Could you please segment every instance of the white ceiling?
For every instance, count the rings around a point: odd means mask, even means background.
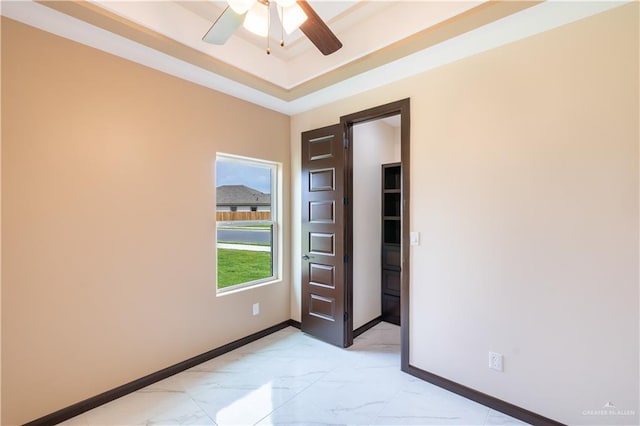
[[[329,56],[323,56],[299,30],[293,33],[293,37],[287,37],[285,47],[279,47],[280,34],[275,6],[271,8],[273,15],[270,41],[272,53],[270,57],[266,55],[267,40],[254,35],[241,27],[224,46],[211,45],[200,40],[218,16],[223,12],[226,2],[195,1],[148,1],[144,2],[97,0],[95,4],[172,39],[285,89],[290,89],[337,68],[461,13],[478,5],[481,1],[418,2],[360,1],[315,1],[310,3],[321,17],[328,23],[343,43],[343,48]]]
[[[329,56],[323,56],[299,30],[286,37],[285,48],[279,46],[280,32],[276,15],[272,18],[271,55],[265,53],[267,41],[240,28],[224,46],[211,45],[200,40],[227,4],[223,1],[124,1],[100,0],[73,2],[52,1],[36,2],[26,0],[4,1],[0,4],[2,15],[202,85],[287,114],[295,114],[525,37],[563,25],[623,4],[628,1],[549,1],[543,2],[487,1],[385,1],[367,0],[309,1],[311,5],[343,43],[343,48]]]

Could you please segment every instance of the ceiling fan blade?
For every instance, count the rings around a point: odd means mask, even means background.
[[[297,3],[304,11],[308,18],[300,27],[300,29],[309,39],[325,56],[333,53],[342,47],[342,43],[309,4],[306,0],[298,0]]]
[[[214,23],[205,35],[202,40],[206,42],[219,45],[223,45],[243,22],[244,20],[245,14],[239,14],[234,11],[228,5],[227,7]]]

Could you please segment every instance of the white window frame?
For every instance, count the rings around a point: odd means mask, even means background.
[[[218,258],[217,235],[219,225],[230,225],[237,224],[237,221],[227,222],[218,222],[216,217],[215,235],[216,259],[216,278],[215,283],[217,295],[223,295],[233,293],[238,291],[278,282],[281,280],[282,263],[281,249],[282,233],[282,227],[280,226],[282,219],[281,213],[282,175],[282,163],[224,153],[217,153],[216,158],[216,168],[213,176],[217,175],[217,165],[219,161],[251,166],[265,167],[271,169],[271,220],[251,221],[242,221],[242,225],[250,226],[255,225],[263,225],[268,224],[272,226],[271,245],[272,267],[272,275],[269,277],[236,284],[222,288],[218,288]]]

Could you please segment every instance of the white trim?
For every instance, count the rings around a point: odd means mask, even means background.
[[[241,156],[237,155],[217,152],[216,157],[216,164],[221,161],[251,166],[264,167],[270,169],[271,199],[271,220],[222,222],[216,222],[215,233],[216,257],[216,282],[215,284],[217,296],[229,294],[234,292],[281,281],[283,265],[282,258],[282,246],[281,242],[283,238],[282,228],[280,224],[282,220],[282,199],[281,195],[282,185],[282,164],[278,162]],[[271,247],[272,276],[266,278],[238,284],[222,288],[218,288],[217,264],[218,260],[218,250],[217,233],[219,225],[231,225],[239,223],[243,226],[261,225],[259,224],[271,225],[272,242]]]

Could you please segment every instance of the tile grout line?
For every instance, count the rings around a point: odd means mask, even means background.
[[[262,418],[255,423],[254,422],[254,426],[258,425],[264,420],[271,415],[276,411],[297,397],[302,393],[332,372],[337,367],[334,367],[333,370],[328,371],[323,374],[314,381],[310,383],[298,392],[293,395],[277,407],[272,410]],[[304,332],[303,334],[300,330],[297,331],[304,336]]]
[[[489,418],[491,409],[487,407],[487,411],[485,417],[485,421],[484,419],[483,425],[486,426],[488,425]]]

